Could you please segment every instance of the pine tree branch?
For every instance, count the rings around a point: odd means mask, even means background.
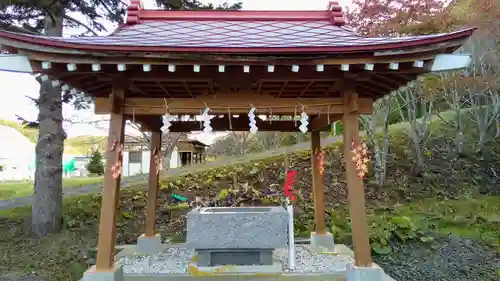
[[[91,28],[86,24],[66,14],[64,15],[64,19],[68,20],[80,26],[85,28],[87,31],[91,33],[95,36],[99,36],[99,34],[97,33]]]

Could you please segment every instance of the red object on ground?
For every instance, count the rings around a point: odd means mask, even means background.
[[[285,183],[283,189],[283,190],[285,197],[287,197],[292,201],[294,201],[296,198],[296,190],[293,190],[291,186],[295,182],[296,172],[297,171],[293,170],[289,172],[288,172],[286,176]]]

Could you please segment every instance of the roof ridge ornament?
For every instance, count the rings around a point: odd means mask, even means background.
[[[140,11],[143,9],[143,5],[142,0],[131,0],[129,5],[127,9],[127,13],[126,24],[131,25],[139,23],[140,17]]]
[[[342,6],[336,1],[329,1],[327,8],[327,12],[328,10],[331,14],[330,21],[333,25],[341,26],[345,25],[345,21]]]
[[[126,25],[133,25],[145,20],[192,20],[197,21],[210,20],[219,21],[223,20],[242,21],[249,21],[253,20],[260,21],[321,21],[328,20],[332,25],[341,26],[346,25],[341,5],[336,1],[329,1],[326,11],[297,11],[255,11],[250,10],[234,11],[196,10],[183,10],[179,11],[163,10],[148,10],[144,9],[144,5],[142,0],[131,0],[127,10]]]

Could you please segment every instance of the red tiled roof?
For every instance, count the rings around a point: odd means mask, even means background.
[[[127,24],[120,27],[116,32],[109,36],[69,38],[49,37],[20,34],[0,30],[0,36],[11,40],[40,45],[84,50],[144,52],[177,52],[251,53],[291,53],[295,52],[320,53],[335,53],[376,51],[433,44],[456,39],[464,39],[472,35],[473,29],[464,30],[455,33],[404,37],[383,37],[369,38],[361,36],[343,25],[342,13],[338,6],[331,4],[328,11],[169,11],[134,10],[136,4],[134,0],[129,11]]]

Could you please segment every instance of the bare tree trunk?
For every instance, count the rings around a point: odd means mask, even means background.
[[[248,151],[249,147],[249,142],[252,137],[251,133],[245,132],[241,132],[235,133],[237,132],[231,132],[231,135],[233,139],[236,151],[236,156],[241,156],[245,155]]]
[[[455,155],[459,157],[463,155],[463,148],[465,140],[464,133],[465,125],[463,121],[463,115],[465,104],[469,102],[459,93],[460,89],[458,88],[457,81],[459,79],[456,74],[449,74],[441,74],[440,78],[442,86],[442,97],[447,104],[451,111],[453,111],[454,119],[453,121],[447,120],[441,116],[440,112],[436,112],[437,116],[445,123],[451,127],[455,129],[453,144],[453,148]]]
[[[492,91],[486,91],[483,93],[479,93],[474,95],[472,99],[473,103],[473,107],[471,111],[473,117],[476,124],[476,128],[479,138],[476,144],[476,153],[482,153],[485,145],[488,140],[488,132],[492,126],[499,116],[500,112],[500,99],[499,94]]]
[[[32,229],[35,234],[42,237],[52,233],[56,233],[60,230],[62,221],[62,173],[63,171],[62,162],[64,147],[64,141],[66,134],[63,129],[62,101],[61,88],[53,86],[51,81],[45,81],[40,83],[40,94],[38,103],[39,109],[38,119],[39,123],[39,131],[38,140],[36,146],[36,163],[34,187],[34,200],[32,208]],[[57,4],[53,11],[52,15],[46,15],[45,25],[46,35],[53,36],[62,36],[62,20],[64,13],[64,9]]]
[[[278,132],[258,132],[256,136],[257,143],[262,147],[263,151],[267,151],[272,150],[278,147],[280,143],[280,133]]]
[[[164,151],[164,159],[163,164],[164,170],[168,170],[170,167],[170,162],[172,155],[173,152],[180,137],[187,134],[180,133],[176,133],[168,132],[169,133],[164,133],[162,137],[162,143]]]
[[[386,180],[387,174],[387,159],[389,147],[388,120],[391,103],[391,96],[382,99],[375,104],[373,114],[369,116],[362,116],[361,120],[365,128],[366,136],[367,140],[374,150],[374,170],[376,181],[379,186],[383,186]],[[377,126],[382,124],[382,136],[380,139],[377,134]]]
[[[421,85],[417,84],[414,84],[407,88],[398,92],[398,96],[404,103],[403,105],[399,105],[399,110],[402,120],[409,123],[409,136],[411,141],[413,153],[415,158],[415,162],[413,168],[413,173],[416,175],[420,175],[425,165],[425,161],[424,154],[428,138],[430,134],[430,123],[433,110],[433,101],[425,98],[419,95]],[[422,117],[418,118],[419,112],[422,112]]]
[[[497,124],[500,113],[500,78],[498,75],[500,72],[500,63],[496,51],[496,42],[489,37],[485,40],[478,39],[471,41],[472,55],[472,62],[469,67],[467,80],[475,82],[473,83],[468,83],[465,88],[470,103],[472,119],[475,123],[479,139],[476,144],[476,153],[482,153],[485,145],[489,137],[488,132],[494,124]],[[497,128],[495,132],[497,134],[499,133]]]
[[[495,139],[498,139],[500,136],[500,114],[498,114],[496,120],[496,128]]]

